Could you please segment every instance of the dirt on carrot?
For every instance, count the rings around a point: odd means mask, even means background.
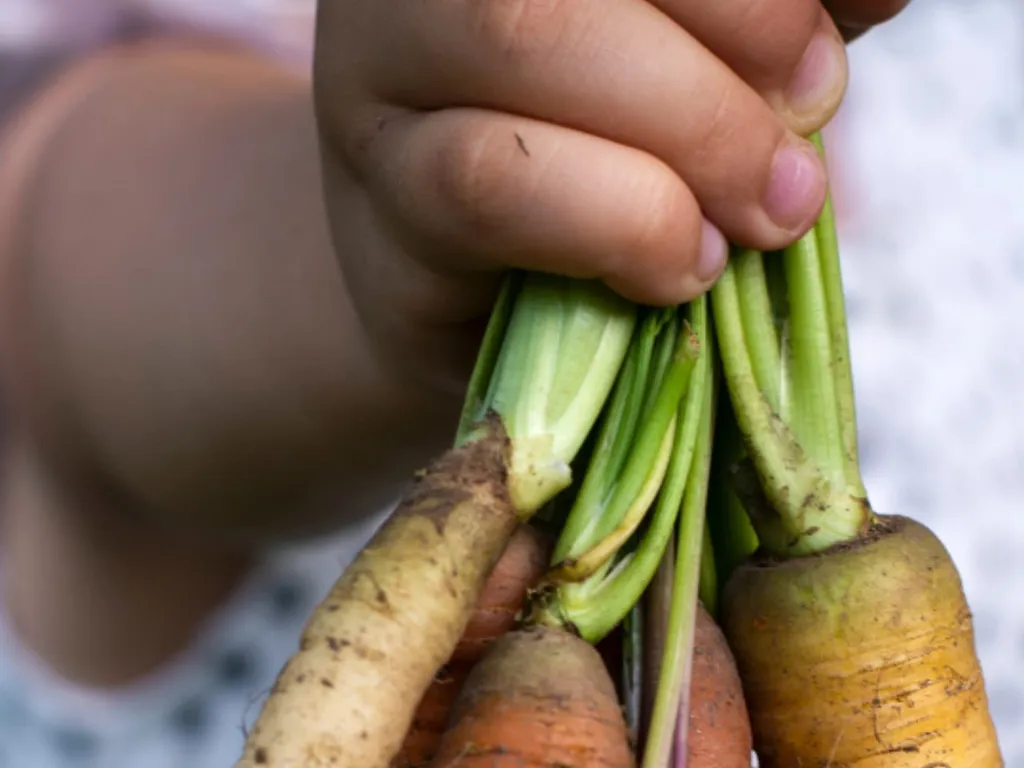
[[[548,566],[552,545],[549,537],[532,526],[522,525],[516,530],[498,563],[487,580],[479,602],[454,653],[451,661],[440,670],[419,705],[400,752],[392,762],[392,768],[414,768],[427,765],[437,752],[453,704],[464,682],[475,664],[497,638],[514,628],[517,615],[524,605],[530,588],[536,585]]]
[[[733,656],[723,633],[703,606],[698,605],[694,644],[690,702],[687,768],[749,768],[751,761],[752,741],[751,726],[740,679]]]
[[[312,764],[339,768],[387,768],[401,746],[420,701],[461,638],[486,582],[518,523],[507,489],[508,440],[496,423],[487,435],[463,447],[446,453],[420,477],[399,508],[350,565],[307,622],[297,651],[283,668],[248,738],[238,768],[306,768]]]
[[[912,768],[948,766],[1003,768],[975,648],[972,621],[956,568],[942,543],[924,526],[904,517],[879,517],[880,524],[871,537],[821,555],[776,562],[753,562],[739,568],[725,588],[723,627],[737,660],[751,717],[756,747],[762,768],[789,768],[796,765],[871,768]]]
[[[635,763],[613,682],[598,652],[590,644],[566,632],[541,626],[510,632],[497,640],[472,672],[454,706],[449,728],[431,768],[633,768]]]

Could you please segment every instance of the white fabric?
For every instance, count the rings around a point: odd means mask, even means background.
[[[1024,233],[1024,11],[1016,0],[920,0],[899,20],[853,45],[851,93],[831,135],[842,220],[842,241],[866,479],[877,509],[912,515],[932,526],[946,543],[960,567],[976,619],[980,651],[1007,766],[1024,765],[1024,538]],[[237,756],[249,700],[264,691],[293,647],[305,615],[365,535],[274,558],[215,619],[195,646],[153,680],[117,696],[94,696],[53,681],[0,629],[0,768],[226,768]],[[245,663],[224,661],[243,648],[255,658],[248,675],[239,672]],[[9,23],[15,0],[0,0],[0,28]],[[290,610],[283,610],[288,583],[302,585]],[[226,1],[193,0],[192,7],[228,6]],[[39,0],[23,0],[22,8],[31,10]],[[40,23],[24,16],[22,29]]]

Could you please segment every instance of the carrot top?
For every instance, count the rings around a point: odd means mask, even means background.
[[[736,486],[764,548],[779,558],[818,553],[862,535],[875,521],[860,473],[848,338],[834,217],[828,200],[814,229],[777,257],[766,258],[759,252],[744,250],[736,252],[711,294],[721,357],[733,411],[746,448],[747,460],[737,466]]]
[[[598,419],[625,358],[640,307],[618,296],[601,283],[542,274],[511,272],[506,279],[491,316],[469,385],[456,440],[459,445],[478,437],[480,426],[491,412],[498,414],[511,441],[509,485],[513,503],[525,519],[572,484],[571,464]]]

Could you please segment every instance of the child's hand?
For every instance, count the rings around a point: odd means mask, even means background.
[[[847,82],[843,39],[819,0],[441,0],[335,0],[320,6],[316,80],[330,212],[345,274],[366,324],[385,354],[418,365],[417,373],[450,374],[451,327],[485,315],[496,272],[510,266],[601,279],[630,298],[649,303],[683,302],[707,290],[725,265],[726,241],[769,250],[789,244],[813,225],[825,195],[825,176],[812,145],[800,137],[821,127],[837,108]],[[368,246],[364,227],[352,223],[355,205],[379,240]]]

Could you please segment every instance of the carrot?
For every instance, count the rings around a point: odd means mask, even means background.
[[[740,679],[732,653],[722,632],[703,606],[698,605],[691,675],[687,768],[749,768],[751,762],[752,742],[751,726]]]
[[[550,551],[550,543],[546,535],[534,527],[526,525],[517,528],[497,565],[489,576],[478,604],[449,662],[438,671],[433,682],[420,702],[399,753],[392,761],[392,768],[410,768],[427,765],[436,753],[452,704],[474,665],[496,639],[514,627],[517,615],[526,602],[528,590],[535,585],[545,571]]]
[[[498,639],[471,673],[451,713],[451,720],[433,764],[436,768],[473,765],[560,768],[634,766],[629,731],[618,702],[616,689],[600,653],[592,646],[616,628],[636,604],[653,575],[673,529],[691,470],[698,435],[710,436],[710,361],[701,349],[708,315],[702,300],[688,309],[692,328],[679,308],[644,310],[598,432],[584,476],[570,508],[554,552],[554,565],[533,595],[523,618],[525,626]],[[656,507],[648,528],[633,546],[627,546],[651,507]]]
[[[437,752],[453,705],[474,666],[473,662],[464,661],[447,664],[441,668],[419,704],[412,723],[399,752],[391,761],[391,768],[417,768],[428,765]]]
[[[571,463],[589,435],[614,384],[632,336],[639,308],[597,282],[530,274],[512,274],[505,283],[492,314],[470,384],[454,447],[423,471],[394,514],[352,562],[306,623],[297,652],[287,661],[248,736],[237,768],[305,768],[313,764],[344,768],[387,768],[402,746],[419,703],[463,634],[486,581],[516,527],[572,483]]]
[[[482,591],[486,579],[516,526],[516,516],[504,481],[508,439],[497,433],[446,454],[428,470],[389,520],[358,555],[313,614],[302,634],[299,648],[280,673],[254,727],[249,732],[240,766],[303,767],[313,763],[342,766],[387,766],[402,744],[418,703],[441,666],[448,660]]]
[[[534,627],[509,633],[497,640],[469,677],[453,708],[451,723],[432,766],[438,768],[632,768],[634,762],[613,682],[596,649],[581,639],[558,629]]]
[[[453,660],[474,662],[480,659],[493,641],[515,627],[517,617],[526,604],[529,590],[536,586],[546,571],[551,551],[551,542],[546,534],[535,527],[527,525],[517,528],[497,565],[489,576],[478,604],[452,656]]]
[[[906,518],[880,518],[871,536],[822,556],[782,562],[756,562],[740,567],[726,589],[726,630],[740,664],[762,766],[822,765],[914,768],[945,765],[978,768],[1002,768],[1001,759],[974,644],[971,620],[956,570],[944,546],[927,528]]]
[[[821,766],[872,768],[968,767],[1001,768],[1001,759],[975,648],[970,613],[954,562],[939,540],[923,526],[901,517],[879,515],[870,507],[860,471],[848,340],[835,229],[829,203],[814,229],[775,260],[750,251],[735,254],[712,294],[719,348],[735,417],[747,456],[731,466],[734,485],[759,539],[758,559],[738,568],[727,582],[722,601],[723,628],[735,655],[751,717],[755,746],[762,767]]]

